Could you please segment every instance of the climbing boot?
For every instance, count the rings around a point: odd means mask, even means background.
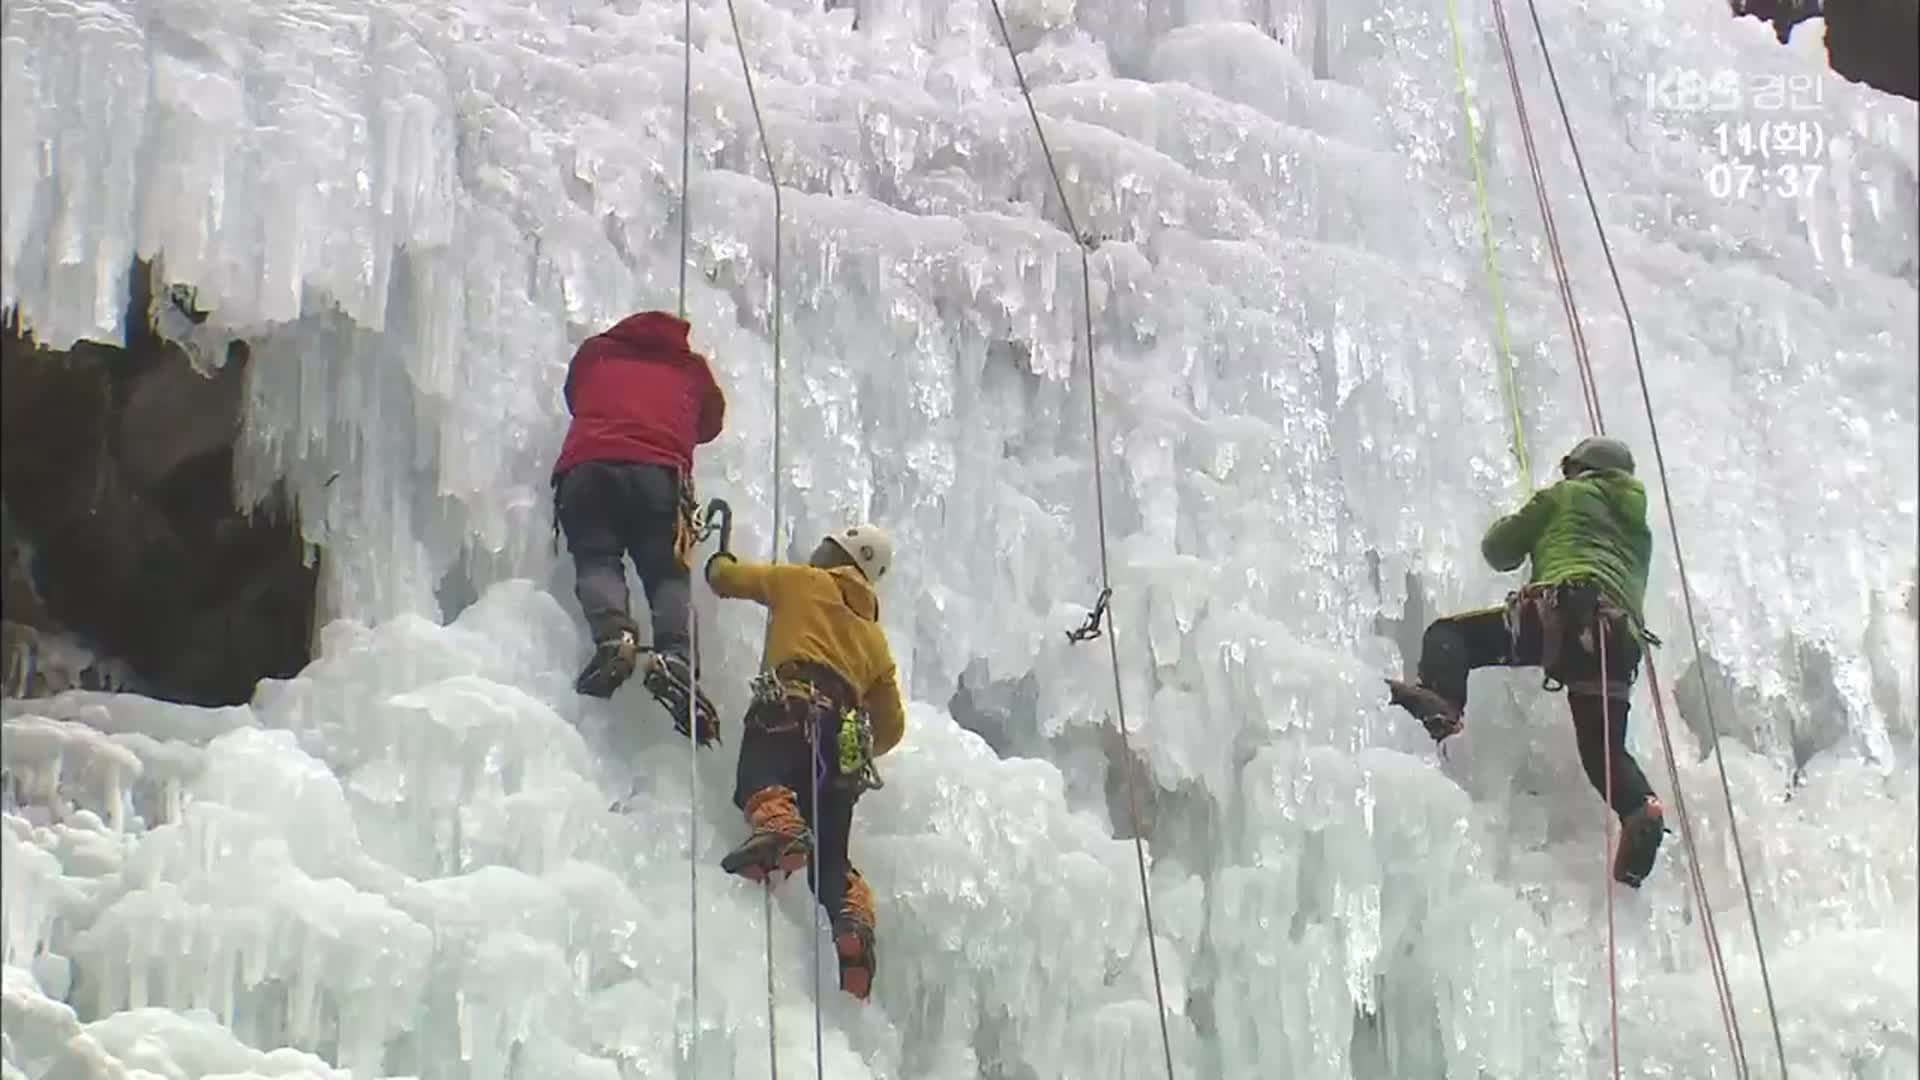
[[[1464,728],[1461,710],[1438,693],[1424,686],[1399,680],[1388,679],[1392,704],[1403,709],[1420,721],[1436,743],[1461,732]]]
[[[840,910],[833,923],[833,940],[839,966],[841,990],[864,1002],[869,997],[876,968],[874,917],[871,891],[859,873],[849,868],[847,875],[847,889]]]
[[[674,652],[653,652],[648,654],[643,684],[652,695],[670,714],[676,731],[683,735],[688,734],[688,705],[691,696],[698,730],[697,742],[701,746],[709,746],[719,742],[720,730],[716,710],[705,694],[697,689],[690,664],[684,656]]]
[[[581,694],[603,699],[611,698],[615,691],[633,675],[641,651],[635,633],[629,629],[622,629],[614,636],[598,643],[594,655],[576,679],[576,690]]]
[[[1622,818],[1622,833],[1616,854],[1613,872],[1616,880],[1631,887],[1638,888],[1653,869],[1664,832],[1663,808],[1657,797],[1650,796],[1645,804]]]
[[[754,881],[766,881],[777,872],[782,878],[806,867],[812,853],[812,837],[797,808],[793,792],[784,786],[773,786],[756,791],[747,801],[745,813],[752,830],[749,837],[724,857],[720,865],[724,871]]]

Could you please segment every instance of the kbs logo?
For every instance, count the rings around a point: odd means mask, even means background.
[[[1749,110],[1764,112],[1816,110],[1823,106],[1823,88],[1819,78],[1812,75],[1742,75],[1732,70],[1721,70],[1709,74],[1693,69],[1675,69],[1646,76],[1646,103],[1650,110],[1669,113],[1702,112],[1716,113]]]

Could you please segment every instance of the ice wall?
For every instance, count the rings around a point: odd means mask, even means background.
[[[546,474],[564,426],[557,388],[573,343],[628,311],[675,302],[680,14],[671,3],[243,4],[7,0],[0,86],[0,298],[47,342],[114,336],[134,254],[196,291],[211,330],[253,344],[241,499],[287,482],[326,561],[327,656],[218,732],[155,734],[139,699],[62,699],[22,747],[157,740],[177,778],[148,791],[116,750],[71,750],[111,778],[70,796],[40,749],[21,760],[61,821],[7,818],[8,1061],[35,1076],[57,1052],[129,1059],[132,1031],[269,1076],[320,1067],[247,1057],[285,1045],[366,1076],[663,1075],[688,1029],[685,756],[654,729],[622,742],[565,690],[581,644],[563,608],[515,583],[459,614],[439,599],[523,576],[566,595],[549,543]],[[1583,1076],[1600,1064],[1607,1039],[1600,820],[1553,700],[1524,677],[1481,677],[1470,731],[1443,763],[1380,702],[1373,673],[1398,667],[1394,619],[1496,599],[1508,584],[1476,559],[1478,530],[1517,493],[1444,3],[1010,3],[1009,16],[1082,226],[1099,238],[1093,294],[1124,686],[1146,775],[1162,953],[1183,1075]],[[903,551],[882,608],[917,701],[913,730],[855,841],[881,892],[883,969],[876,1008],[859,1015],[829,994],[827,1051],[834,1076],[1155,1076],[1158,1038],[1108,740],[1109,672],[1061,637],[1095,594],[1095,536],[1075,253],[983,4],[742,2],[740,12],[785,193],[785,535],[869,515],[893,528]],[[1916,110],[1831,76],[1805,30],[1788,51],[1718,10],[1601,2],[1542,14],[1646,353],[1795,1075],[1906,1075],[1914,1060],[1915,765],[1916,289]],[[734,501],[749,551],[771,536],[771,205],[723,6],[696,12],[689,313],[731,396],[731,429],[700,462],[700,483]],[[1489,10],[1460,4],[1465,68],[1475,88],[1528,443],[1541,474],[1585,423]],[[1669,857],[1648,889],[1619,901],[1623,1048],[1629,1075],[1731,1076],[1679,863]],[[1652,463],[1625,333],[1523,13],[1508,13],[1610,425]],[[709,872],[701,881],[701,1076],[765,1075],[758,903]],[[1675,734],[1755,1063],[1772,1055],[1697,704]],[[786,1070],[811,1057],[802,897],[783,893],[777,913]],[[1690,663],[1665,531],[1650,604],[1670,688]],[[702,599],[716,670],[745,676],[757,651],[758,619]],[[702,763],[698,853],[709,867],[732,833],[727,757]],[[1739,144],[1779,119],[1819,125],[1818,157],[1773,159]],[[1661,791],[1671,791],[1641,692],[1633,741]],[[1797,78],[1800,111],[1767,108],[1768,77]],[[642,810],[604,812],[638,770]]]

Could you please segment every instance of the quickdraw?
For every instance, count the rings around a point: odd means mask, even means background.
[[[1096,639],[1102,635],[1101,623],[1106,614],[1112,594],[1111,588],[1103,588],[1097,598],[1095,604],[1079,627],[1065,632],[1070,644],[1076,644]]]
[[[877,790],[885,786],[873,759],[873,737],[870,719],[864,710],[848,709],[842,711],[838,741],[840,777],[860,791]]]

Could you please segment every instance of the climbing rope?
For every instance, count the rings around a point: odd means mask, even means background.
[[[1716,920],[1710,903],[1705,902],[1706,883],[1679,773],[1669,725],[1666,718],[1658,674],[1652,658],[1647,657],[1649,690],[1654,704],[1656,723],[1666,760],[1670,787],[1673,792],[1684,847],[1688,853],[1689,881],[1700,915],[1710,970],[1715,974],[1716,992],[1723,1024],[1727,1032],[1737,1077],[1745,1078],[1751,1074],[1721,947]]]
[[[1668,518],[1687,618],[1694,645],[1718,773],[1729,816],[1729,827],[1757,952],[1782,1077],[1787,1075],[1786,1055],[1765,958],[1751,886],[1738,833],[1737,816],[1719,742],[1718,727],[1705,681],[1704,657],[1692,595],[1642,353],[1630,307],[1579,148],[1536,5],[1528,0],[1531,18],[1582,185],[1626,324]],[[1678,772],[1654,661],[1649,655],[1647,664],[1657,724],[1665,751],[1697,906],[1701,913],[1710,966],[1739,1076],[1748,1076],[1749,1068],[1723,956]],[[1535,185],[1574,337],[1579,372],[1594,432],[1605,433],[1591,361],[1572,301],[1571,291],[1528,121],[1501,2],[1494,0],[1493,7]]]
[[[809,943],[812,960],[813,994],[815,1003],[814,1020],[814,1054],[817,1076],[823,1080],[822,979],[822,966],[818,941],[816,935],[810,937]],[[820,753],[820,730],[823,718],[817,709],[811,717],[809,736],[810,809],[813,822],[818,823],[821,819],[820,784],[823,765]],[[817,927],[821,913],[819,894],[822,877],[819,864],[819,830],[815,827],[815,842],[809,846],[807,871],[812,904],[810,911],[810,929]],[[833,932],[829,924],[829,935]]]
[[[1504,67],[1513,97],[1532,185],[1553,265],[1559,299],[1568,324],[1589,424],[1597,431],[1603,429],[1603,418],[1590,375],[1590,361],[1544,179],[1502,6],[1495,0],[1494,15]],[[1601,870],[1607,932],[1607,991],[1611,1073],[1616,1080],[1620,1077],[1618,957],[1617,924],[1612,866],[1616,854],[1615,831],[1612,724],[1609,699],[1603,691],[1601,698],[1603,733],[1603,855]],[[1600,650],[1602,680],[1606,677],[1604,621],[1594,627]],[[1716,972],[1715,983],[1718,989],[1721,980]]]
[[[1579,149],[1535,3],[1528,0],[1529,11],[1573,156],[1614,287],[1621,305],[1656,460],[1682,592],[1683,603],[1700,678],[1701,696],[1711,737],[1717,774],[1728,812],[1728,826],[1755,948],[1773,1038],[1783,1080],[1788,1076],[1787,1056],[1749,874],[1720,741],[1720,732],[1706,680],[1705,658],[1669,484],[1643,358],[1633,317]]]
[[[784,367],[782,349],[783,295],[782,282],[783,214],[781,188],[741,29],[735,0],[727,0],[728,14],[762,156],[772,192],[774,221],[770,327],[773,371],[772,470],[771,481],[772,521],[769,562],[780,560],[783,525],[782,490],[783,461],[782,410]],[[766,920],[767,997],[770,1067],[777,1078],[777,1049],[774,1037],[775,996],[771,920],[772,875],[764,881],[764,908]],[[816,1077],[824,1077],[821,952],[815,939],[812,943],[815,1064]],[[810,930],[816,933],[819,926],[819,874],[813,871],[814,854],[809,852]],[[766,670],[771,628],[771,611],[766,623],[760,667]],[[817,776],[810,810],[815,822],[819,816]],[[816,743],[814,757],[818,760]]]
[[[1570,279],[1554,222],[1528,114],[1501,2],[1494,0],[1493,9],[1503,58],[1514,97],[1529,168],[1560,290],[1563,309],[1568,316],[1576,363],[1591,428],[1597,435],[1606,432],[1595,379],[1571,292]],[[1675,800],[1688,853],[1687,863],[1706,941],[1709,964],[1738,1075],[1746,1076],[1746,1058],[1732,1002],[1731,989],[1698,859],[1682,791]],[[1614,925],[1613,884],[1610,871],[1612,855],[1612,783],[1606,780],[1607,806],[1603,811],[1607,836],[1607,877],[1604,885],[1609,926],[1608,941],[1609,1003],[1615,1070],[1618,1074],[1618,1029],[1617,942]],[[1656,699],[1656,718],[1666,739],[1664,711]],[[1668,764],[1675,789],[1679,787],[1677,769],[1669,751]],[[1607,749],[1609,773],[1611,764],[1611,743]]]
[[[1125,767],[1125,787],[1157,1008],[1165,1071],[1169,1080],[1175,1076],[1140,816],[1137,789],[1137,765],[1131,751],[1120,664],[1110,602],[1112,592],[1104,494],[1102,449],[1099,424],[1097,360],[1091,313],[1091,270],[1088,252],[1093,240],[1080,231],[1022,68],[1011,40],[999,0],[989,0],[1046,164],[1064,218],[1078,248],[1081,269],[1083,329],[1087,354],[1088,396],[1102,591],[1083,630],[1068,633],[1071,641],[1099,635],[1098,621],[1103,615],[1111,662],[1117,726]]]
[[[1521,492],[1531,494],[1532,476],[1524,436],[1524,422],[1514,365],[1504,297],[1497,264],[1489,204],[1476,127],[1472,100],[1455,0],[1448,0],[1445,6],[1452,42],[1452,49],[1475,184],[1476,198],[1483,240],[1484,259],[1493,305],[1497,342],[1501,365],[1502,393],[1508,407],[1512,438],[1510,448],[1519,469]]]
[[[1558,291],[1577,362],[1583,371],[1591,373],[1591,359],[1559,236],[1517,69],[1503,6],[1495,0],[1493,11],[1502,52],[1507,61],[1504,65],[1514,99],[1517,117],[1537,203],[1541,213],[1544,232],[1553,263]],[[1604,420],[1598,395],[1592,379],[1582,379],[1583,395],[1590,423],[1596,431],[1604,430]]]
[[[1595,619],[1593,634],[1596,641],[1602,691],[1600,698],[1602,720],[1603,792],[1604,812],[1602,881],[1606,904],[1611,1067],[1614,1080],[1620,1079],[1617,937],[1612,868],[1616,853],[1613,805],[1615,788],[1613,763],[1615,757],[1610,706],[1611,700],[1607,685],[1610,675],[1607,652],[1608,620],[1603,616]]]
[[[690,170],[692,26],[692,0],[683,0],[683,42],[682,141],[680,198],[678,285],[678,301],[677,314],[684,320],[686,316],[687,274],[690,240]]]
[[[700,698],[699,618],[697,608],[688,597],[690,685],[687,707],[689,802],[688,886],[689,892],[690,1004],[689,1066],[691,1075],[699,1076],[698,1051],[701,1033],[698,916],[699,910],[698,881],[699,761],[697,702]],[[684,321],[687,315],[687,271],[690,243],[690,172],[692,24],[692,0],[683,0],[683,62],[679,246],[676,314]],[[681,482],[691,484],[690,470]]]
[[[772,907],[772,879],[770,874],[763,884],[763,911],[764,949],[767,957],[766,972],[767,1026],[770,1078],[774,1080],[779,1078],[775,1000],[775,983],[773,962]]]

